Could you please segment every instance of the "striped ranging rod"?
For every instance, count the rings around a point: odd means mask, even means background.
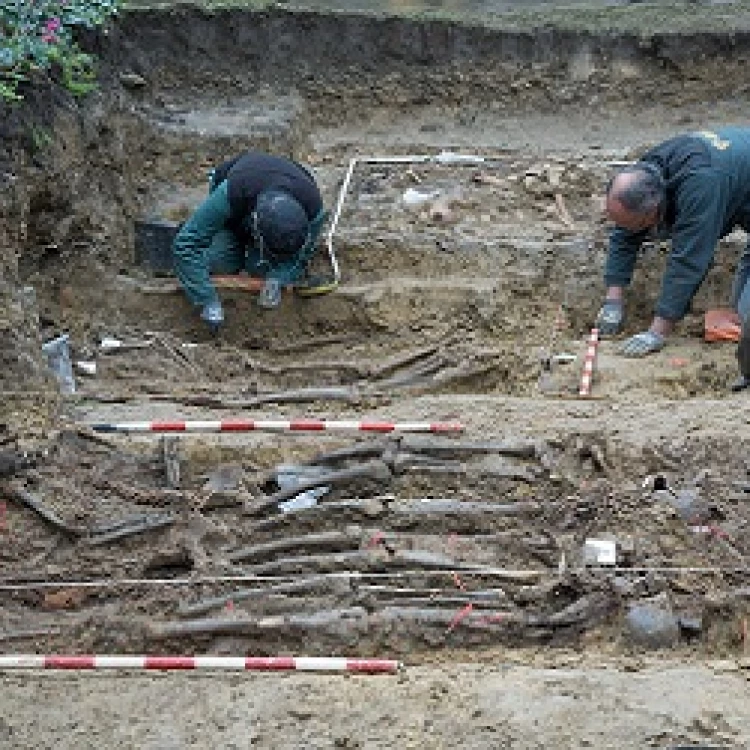
[[[370,674],[396,673],[403,665],[398,661],[383,659],[350,659],[342,657],[261,657],[199,656],[97,655],[61,655],[12,654],[0,656],[0,670],[18,669],[73,670],[118,669],[127,670],[158,670],[165,671],[188,670],[274,671],[339,672]]]
[[[599,341],[599,329],[593,328],[590,333],[587,344],[580,384],[579,392],[579,396],[589,396],[591,392],[594,370],[594,366],[597,354],[597,349]]]
[[[237,419],[233,420],[127,422],[84,425],[96,432],[113,433],[146,433],[203,432],[247,432],[254,431],[287,432],[342,431],[352,431],[386,433],[394,432],[415,433],[459,433],[465,431],[461,423],[383,422],[309,420],[305,419],[291,420],[251,420]]]

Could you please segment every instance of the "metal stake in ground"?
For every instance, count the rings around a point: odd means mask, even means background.
[[[87,425],[90,429],[96,432],[117,433],[142,433],[146,432],[159,433],[190,432],[248,432],[252,431],[285,432],[352,431],[386,433],[394,432],[411,433],[459,433],[465,430],[461,423],[398,422],[334,421],[305,419],[291,420],[238,420],[173,421],[102,423]]]
[[[0,670],[13,669],[78,670],[106,669],[139,670],[199,670],[268,671],[351,672],[369,674],[396,673],[402,666],[398,661],[382,659],[351,659],[340,657],[249,657],[205,656],[141,656],[119,655],[46,655],[21,654],[17,655],[0,655]]]

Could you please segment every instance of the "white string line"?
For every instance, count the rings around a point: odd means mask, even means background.
[[[265,576],[243,575],[207,576],[192,578],[170,578],[164,579],[138,578],[84,580],[50,580],[0,583],[0,591],[15,591],[27,589],[66,588],[111,588],[123,586],[188,586],[218,583],[277,583],[299,581],[309,577],[337,579],[373,580],[382,579],[402,579],[411,577],[452,576],[458,572],[461,577],[480,576],[507,578],[520,577],[561,577],[560,572],[552,570],[520,570],[498,569],[469,570],[460,568],[454,569],[400,571],[395,573],[369,573],[356,571],[300,574],[292,576]],[[750,573],[750,566],[734,567],[618,567],[614,566],[598,567],[592,566],[583,568],[568,568],[564,573],[648,573],[652,572],[681,574],[686,573],[707,574]]]

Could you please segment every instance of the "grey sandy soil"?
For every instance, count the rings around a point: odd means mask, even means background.
[[[535,748],[635,750],[682,747],[746,748],[750,742],[747,707],[750,683],[731,663],[611,663],[596,668],[561,656],[559,666],[534,667],[496,657],[481,665],[448,664],[413,668],[396,677],[170,675],[153,677],[130,675],[13,675],[4,679],[0,737],[6,746],[46,748],[142,748],[146,750],[175,750],[188,747],[254,748],[509,748],[531,750]]]

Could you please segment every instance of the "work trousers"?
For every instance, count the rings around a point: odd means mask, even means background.
[[[739,260],[735,274],[732,290],[731,303],[732,307],[736,310],[743,322],[750,314],[750,238]]]

